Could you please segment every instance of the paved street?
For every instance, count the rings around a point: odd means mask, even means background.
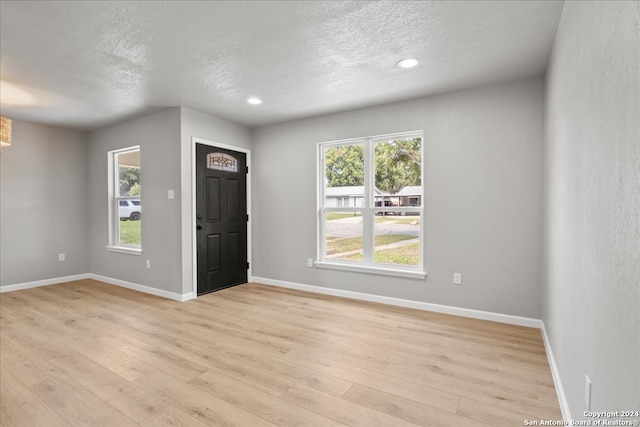
[[[362,237],[362,216],[352,217],[327,221],[325,235],[328,237],[337,237],[341,238],[354,237]],[[420,217],[416,216],[415,220],[418,224],[400,224],[394,223],[394,216],[387,216],[384,221],[380,222],[380,217],[376,217],[375,231],[376,235],[387,234],[412,236],[413,237],[419,237],[420,227],[419,223]],[[411,217],[396,217],[404,220]]]

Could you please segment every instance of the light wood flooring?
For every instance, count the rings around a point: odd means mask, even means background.
[[[525,420],[562,419],[539,329],[533,329],[283,289],[254,283],[239,286],[181,303],[90,280],[0,294],[0,387],[0,422],[2,426],[152,426],[335,426],[522,426]]]

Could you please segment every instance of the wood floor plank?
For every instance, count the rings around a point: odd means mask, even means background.
[[[492,424],[487,424],[465,417],[456,415],[431,406],[400,397],[371,388],[356,384],[344,395],[344,399],[352,402],[387,414],[421,426],[456,427],[488,427]]]
[[[284,359],[308,368],[331,374],[368,387],[378,389],[387,393],[437,407],[455,414],[459,398],[456,394],[413,382],[379,374],[345,365],[333,360],[306,353],[292,353],[286,355]]]
[[[558,403],[558,399],[557,394],[553,386],[549,387],[543,386],[536,386],[538,400],[554,405]]]
[[[0,384],[2,391],[0,418],[1,426],[80,425],[201,426],[205,425],[274,426],[415,425],[450,426],[522,425],[524,419],[561,419],[560,412],[540,330],[251,283],[233,287],[182,303],[87,279],[56,285],[0,294]]]
[[[299,426],[314,426],[318,427],[331,426],[341,426],[342,424],[333,420],[325,414],[319,414],[267,393],[257,390],[252,390],[251,386],[234,379],[225,375],[224,371],[212,370],[188,382],[193,385],[218,396],[232,404],[242,408],[275,425],[285,427],[294,425]]]
[[[63,375],[49,377],[51,378],[29,387],[41,400],[45,402],[69,423],[74,426],[113,426],[128,427],[137,425],[134,421],[124,415],[82,386]]]
[[[458,414],[462,416],[485,422],[494,426],[504,426],[504,427],[524,425],[525,419],[536,420],[544,419],[535,416],[524,414],[509,410],[505,410],[497,412],[493,409],[492,405],[466,398],[461,398],[458,410]],[[555,418],[543,418],[551,420]]]
[[[409,427],[417,425],[397,417],[388,415],[382,412],[377,411],[358,404],[323,393],[299,384],[296,384],[283,395],[283,398],[320,414],[325,414],[329,417],[344,424],[351,426],[361,425],[368,426],[405,426]]]
[[[229,403],[213,394],[204,391],[160,371],[157,371],[134,381],[139,385],[163,399],[167,402],[179,407],[189,415],[208,425],[215,426],[221,425],[228,426],[266,426],[273,425],[235,405]]]
[[[2,375],[0,381],[0,424],[5,427],[48,426],[53,427],[64,426],[68,427],[70,424],[46,404],[31,390],[25,385],[9,370],[3,365]]]
[[[28,386],[30,386],[47,379],[51,376],[56,374],[55,369],[46,361],[35,359],[36,355],[24,351],[19,353],[3,353],[0,358],[0,364],[3,368],[3,372],[10,372],[20,379],[21,382]]]
[[[537,398],[537,393],[531,384],[495,374],[482,371],[478,371],[460,366],[457,367],[453,365],[440,363],[427,363],[421,367],[416,367],[400,364],[391,364],[386,367],[382,374],[395,377],[409,381],[414,381],[420,383],[431,383],[435,385],[450,388],[453,390],[460,387],[465,387],[475,390],[483,390],[488,387],[496,390],[531,398]]]
[[[72,353],[68,355],[48,362],[55,368],[84,387],[134,421],[139,422],[157,413],[168,405],[168,404],[155,396],[84,356],[78,353]]]
[[[89,344],[82,343],[74,346],[74,350],[87,357],[126,379],[132,381],[140,377],[153,372],[157,369],[151,365],[141,360],[131,356],[102,342],[98,341]]]
[[[520,356],[512,354],[501,354],[501,362],[505,365],[525,370],[532,370],[538,373],[549,374],[551,373],[549,365],[547,359],[535,359],[528,357],[524,356]]]
[[[0,331],[0,354],[3,355],[7,353],[14,354],[24,353],[25,354],[29,352],[29,348],[17,341],[8,334]],[[1,328],[3,324],[0,324],[0,328]]]
[[[455,377],[447,375],[442,375],[432,372],[423,371],[412,368],[394,365],[388,374],[411,382],[415,381],[419,383],[429,383],[435,388],[465,397],[494,405],[508,410],[529,412],[537,414],[540,419],[554,419],[558,413],[558,407],[538,400],[537,393],[533,386],[534,397],[528,397],[532,392],[528,389],[519,390],[510,388],[506,389],[501,385],[494,384],[490,376],[484,383],[475,379],[470,380],[465,376]]]
[[[553,381],[551,375],[539,375],[539,370],[533,369],[524,369],[524,366],[517,367],[502,363],[500,353],[496,351],[492,353],[471,351],[457,348],[451,348],[439,346],[432,346],[420,356],[385,346],[381,346],[374,342],[357,344],[350,352],[354,353],[375,354],[383,358],[388,359],[391,364],[402,365],[408,365],[420,369],[432,369],[440,366],[452,368],[456,370],[460,367],[471,369],[479,373],[483,372],[503,376],[528,383],[544,386],[553,386]],[[540,362],[532,361],[535,365]]]
[[[227,375],[253,385],[257,389],[278,396],[284,392],[295,383],[291,378],[284,378],[276,373],[242,360],[220,357],[215,365],[210,365],[209,370],[214,368],[223,370]],[[213,354],[218,355],[218,353]]]
[[[21,322],[17,322],[2,326],[3,331],[21,346],[26,347],[31,354],[36,354],[40,358],[47,360],[62,356],[68,353],[75,343],[85,340],[83,337],[74,336],[67,331],[61,331],[61,330],[39,322],[29,320]],[[93,341],[87,337],[86,342]],[[57,337],[57,339],[51,339],[51,337]]]
[[[251,372],[263,375],[268,374],[266,387],[270,393],[273,388],[278,396],[295,383],[300,383],[324,392],[341,396],[352,386],[351,382],[335,376],[312,370],[306,369],[282,359],[253,353],[244,348],[221,341],[210,347],[213,351],[209,357],[220,362],[215,366],[219,368],[223,367],[228,375],[245,382],[250,381],[254,386],[256,382],[254,375],[243,375],[243,373]],[[276,379],[269,384],[269,378],[275,375]]]
[[[462,366],[479,371],[498,374],[529,383],[533,383],[545,386],[554,386],[548,365],[545,359],[546,371],[540,368],[540,362],[536,360],[528,359],[532,364],[528,365],[522,362],[520,367],[508,363],[504,364],[500,356],[497,360],[486,359],[478,356],[472,352],[459,352],[455,350],[447,350],[436,347],[432,347],[427,358],[441,363],[452,364],[456,366]],[[421,366],[420,363],[410,363],[415,366]],[[550,374],[548,375],[540,375],[540,372]]]
[[[168,406],[158,413],[144,420],[141,424],[146,427],[205,427],[208,426],[183,411],[172,406]]]
[[[100,338],[100,341],[111,346],[140,360],[147,364],[155,367],[179,378],[192,378],[207,370],[202,366],[175,355],[164,349],[151,346],[139,340],[135,339],[123,334],[114,334]]]

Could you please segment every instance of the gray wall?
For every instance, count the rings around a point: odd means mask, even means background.
[[[88,211],[86,203],[87,190],[86,135],[80,132],[49,126],[13,120],[13,146],[1,150],[0,163],[0,286],[16,284],[86,273],[88,269],[87,245],[85,238],[88,227]],[[58,253],[66,253],[66,261],[58,262]]]
[[[193,291],[193,271],[192,231],[194,227],[193,220],[191,187],[192,161],[192,138],[195,137],[218,143],[251,149],[251,131],[245,127],[226,120],[207,115],[187,108],[181,108],[181,154],[182,186],[181,190],[182,216],[182,293],[187,294]]]
[[[542,179],[544,86],[540,77],[522,80],[392,104],[261,127],[254,130],[254,159],[253,228],[255,240],[253,251],[254,276],[379,295],[538,318],[540,314],[540,271],[542,251]],[[425,130],[425,261],[428,274],[427,281],[306,267],[307,257],[316,258],[316,147],[318,142],[415,130]],[[463,286],[452,285],[452,272],[462,272]]]
[[[585,373],[592,379],[592,410],[640,409],[640,91],[640,2],[566,2],[547,77],[545,172],[546,189],[545,254],[545,283],[543,289],[543,316],[572,416],[583,420]]]
[[[89,192],[88,199],[90,223],[89,243],[90,263],[89,272],[171,292],[182,293],[181,278],[181,211],[179,191],[181,187],[180,162],[180,108],[173,108],[98,130],[89,134],[88,154],[89,176]],[[107,159],[108,151],[140,144],[141,150],[142,249],[142,256],[110,252],[105,249],[109,241],[108,226]],[[175,190],[176,199],[167,199],[168,190]],[[151,268],[147,269],[144,263],[147,259],[151,261]]]

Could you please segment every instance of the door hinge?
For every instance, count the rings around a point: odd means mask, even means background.
[[[247,262],[246,267],[248,270],[250,268],[250,264],[251,263]]]
[[[247,165],[246,169],[246,173],[250,172],[249,171],[249,167]]]
[[[246,216],[246,221],[249,222],[249,215]]]

